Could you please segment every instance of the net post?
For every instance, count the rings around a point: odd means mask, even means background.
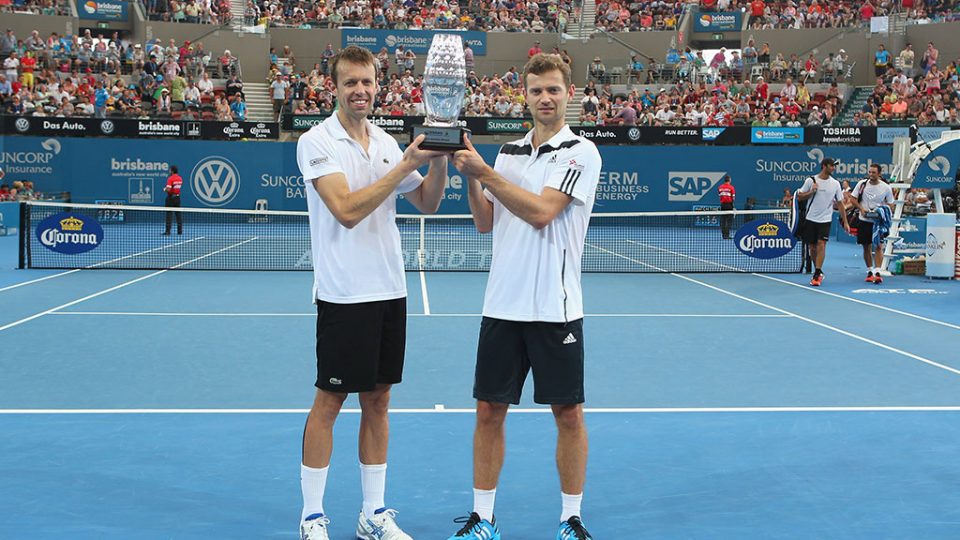
[[[29,244],[29,232],[30,228],[28,207],[26,202],[21,202],[19,206],[19,217],[18,246],[19,264],[18,268],[22,269],[26,268],[27,252],[27,248]]]

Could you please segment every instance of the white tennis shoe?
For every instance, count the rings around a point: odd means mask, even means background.
[[[330,522],[329,518],[322,514],[312,514],[302,521],[300,527],[300,536],[301,540],[329,540],[329,536],[327,526]]]
[[[395,518],[398,512],[396,510],[388,508],[383,508],[376,511],[375,515],[371,518],[367,518],[361,510],[356,531],[357,540],[414,540],[410,536],[403,532],[397,524]]]

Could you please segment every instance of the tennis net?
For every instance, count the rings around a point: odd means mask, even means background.
[[[20,268],[77,269],[312,270],[308,216],[306,212],[260,211],[149,207],[118,205],[26,202],[21,206]],[[593,214],[589,227],[582,262],[584,272],[799,272],[802,263],[800,246],[768,260],[748,255],[734,241],[721,238],[721,220],[728,220],[731,231],[759,223],[781,228],[788,215],[786,210],[727,211]],[[470,216],[441,216],[399,215],[397,221],[407,271],[488,271],[492,252],[492,235],[477,233]],[[183,233],[178,235],[174,210],[182,213]],[[169,217],[172,235],[162,235]],[[767,226],[763,232],[769,235],[774,230]]]

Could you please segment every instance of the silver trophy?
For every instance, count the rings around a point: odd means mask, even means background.
[[[462,41],[460,36],[453,34],[435,34],[426,61],[423,89],[423,100],[426,111],[426,118],[422,126],[414,126],[411,141],[423,133],[427,136],[419,148],[440,151],[453,151],[464,149],[463,136],[470,131],[459,126],[458,121],[466,90],[466,71]]]

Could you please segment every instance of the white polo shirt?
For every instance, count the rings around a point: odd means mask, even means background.
[[[592,142],[574,133],[565,125],[555,136],[537,148],[532,147],[532,130],[525,138],[501,146],[494,169],[508,181],[538,195],[549,187],[570,195],[574,200],[549,224],[539,231],[512,213],[487,191],[486,197],[493,202],[493,254],[484,301],[483,316],[518,321],[568,322],[582,318],[581,258],[602,164],[599,151]]]
[[[359,190],[376,182],[396,166],[402,158],[402,152],[394,138],[367,121],[367,131],[370,139],[368,151],[347,135],[336,113],[300,136],[297,147],[297,161],[304,179],[309,216],[314,277],[313,297],[322,301],[350,304],[403,298],[407,294],[399,230],[396,225],[396,197],[389,197],[375,210],[350,230],[339,223],[315,190],[311,180],[338,172],[344,173],[351,192]],[[416,170],[399,184],[396,193],[405,193],[417,188],[424,178]]]
[[[818,223],[831,223],[834,209],[834,202],[843,202],[843,190],[841,184],[831,176],[826,179],[822,179],[818,176],[814,176],[806,179],[799,191],[802,193],[806,193],[812,190],[813,181],[817,182],[817,191],[813,198],[807,200],[807,207],[806,220]]]

